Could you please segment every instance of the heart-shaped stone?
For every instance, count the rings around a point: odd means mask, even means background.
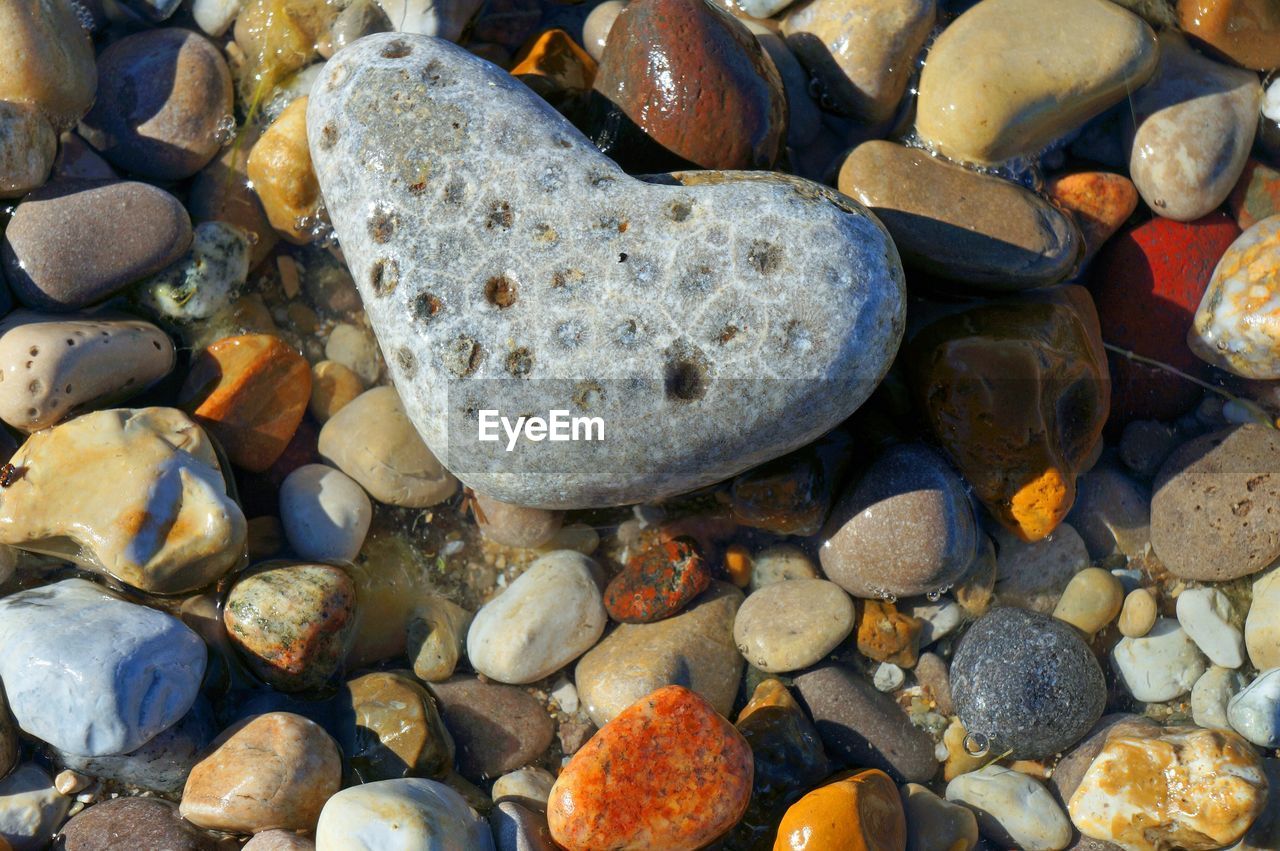
[[[894,358],[904,328],[904,286],[899,257],[887,233],[865,208],[824,186],[774,173],[699,172],[632,179],[549,106],[504,71],[445,41],[403,33],[365,37],[334,55],[312,92],[307,114],[313,160],[333,223],[408,414],[435,455],[466,484],[503,501],[556,509],[649,501],[711,484],[808,443],[853,413],[872,391]],[[599,426],[561,420],[563,433],[580,439],[556,441],[553,410],[571,417],[599,417]],[[520,415],[541,417],[545,427],[524,420],[519,437],[509,438],[498,416],[514,428]]]

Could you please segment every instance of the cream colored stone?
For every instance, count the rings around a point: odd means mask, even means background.
[[[1030,851],[1060,851],[1070,844],[1072,833],[1066,814],[1045,786],[1032,777],[999,765],[987,765],[978,770],[958,777],[948,784],[945,795],[948,801],[962,804],[974,810],[980,831],[1000,847],[1014,847]]]
[[[504,798],[516,798],[531,802],[540,807],[545,807],[556,778],[544,769],[536,767],[526,767],[503,775],[495,782],[491,791],[491,797],[496,802]]]
[[[312,388],[308,408],[313,417],[323,425],[340,410],[364,392],[365,388],[359,376],[347,366],[335,361],[325,360],[315,364],[312,368]]]
[[[1130,94],[1152,75],[1158,58],[1154,33],[1142,20],[1107,0],[983,0],[951,24],[930,48],[920,80],[916,127],[926,144],[955,160],[991,164],[1034,153]]]
[[[462,657],[470,624],[474,614],[443,597],[432,594],[420,604],[408,621],[407,648],[415,676],[427,682],[441,682],[452,676],[458,661]]]
[[[56,155],[57,143],[53,128],[41,113],[32,105],[0,101],[0,198],[17,198],[43,184],[48,177]]]
[[[71,4],[65,0],[0,0],[0,44],[4,48],[3,71],[0,75],[0,101],[24,102],[36,106],[59,130],[71,128],[89,109],[94,99],[97,85],[97,71],[93,46],[89,35],[81,26]]]
[[[936,0],[809,0],[788,13],[781,26],[788,45],[812,76],[822,84],[824,107],[877,124],[891,118],[902,98],[919,53],[936,19]]]
[[[1079,572],[1071,579],[1054,609],[1053,616],[1075,626],[1090,637],[1109,624],[1120,613],[1124,598],[1123,587],[1118,579],[1108,571],[1091,566]]]
[[[1140,638],[1148,634],[1155,625],[1158,614],[1158,608],[1155,599],[1146,588],[1138,588],[1128,594],[1123,603],[1118,623],[1118,627],[1122,635],[1129,638]]]
[[[1108,739],[1069,801],[1071,820],[1086,837],[1117,844],[1129,851],[1161,851],[1172,848],[1194,851],[1222,848],[1242,838],[1266,801],[1267,782],[1261,761],[1249,743],[1236,734],[1225,730],[1167,729],[1155,738],[1119,736]]]
[[[20,309],[6,317],[0,324],[0,418],[13,427],[29,432],[48,427],[86,407],[107,405],[140,392],[171,371],[175,363],[175,351],[169,336],[153,324],[119,314],[98,314],[91,316],[42,314]]]
[[[1245,621],[1244,634],[1247,651],[1252,665],[1260,671],[1280,666],[1280,568],[1275,568],[1264,574],[1253,583],[1252,603]]]
[[[64,558],[148,592],[170,594],[197,589],[217,580],[241,559],[248,527],[239,506],[230,498],[212,446],[202,429],[177,409],[155,407],[94,412],[32,435],[11,459],[18,473],[10,486],[0,491],[0,543]]]

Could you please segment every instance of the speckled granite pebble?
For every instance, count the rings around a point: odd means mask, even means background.
[[[307,119],[313,159],[340,240],[408,414],[434,453],[467,484],[500,500],[538,507],[575,507],[643,501],[711,484],[804,444],[845,418],[874,388],[900,342],[904,307],[900,263],[888,235],[863,208],[816,184],[775,175],[700,173],[638,181],[628,177],[542,101],[499,69],[447,43],[384,33],[363,39],[331,59],[311,96]],[[477,442],[474,409],[525,410],[577,409],[575,397],[615,435],[562,453],[532,442],[509,454],[499,442]],[[622,393],[621,378],[642,379]],[[689,434],[712,435],[708,441],[687,441]]]

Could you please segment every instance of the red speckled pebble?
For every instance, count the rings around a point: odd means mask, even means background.
[[[646,623],[673,616],[709,586],[711,575],[692,538],[680,537],[646,546],[628,560],[626,568],[609,583],[604,596],[606,610],[613,619],[626,623]]]
[[[602,729],[566,765],[551,791],[547,818],[554,839],[569,851],[689,851],[700,848],[731,828],[741,818],[749,802],[753,780],[753,755],[743,736],[698,695],[680,686],[667,686],[630,705]]]
[[[1092,268],[1090,278],[1104,342],[1162,362],[1195,376],[1203,376],[1206,366],[1187,348],[1185,337],[1216,264],[1241,231],[1228,214],[1217,212],[1187,224],[1158,217],[1115,236],[1103,247]],[[1109,352],[1113,380],[1110,428],[1118,428],[1135,418],[1172,419],[1186,412],[1200,399],[1202,390],[1191,382]]]

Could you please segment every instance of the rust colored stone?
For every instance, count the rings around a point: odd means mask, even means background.
[[[1026,541],[1041,540],[1062,522],[1075,500],[1076,477],[1095,449],[1108,414],[1111,387],[1096,311],[1087,290],[1069,285],[986,302],[941,309],[934,319],[918,329],[908,346],[907,357],[913,390],[933,432],[988,510],[1005,526]]]
[[[779,826],[774,851],[794,851],[800,849],[855,851],[896,851],[906,846],[906,820],[901,798],[893,781],[883,771],[871,769],[858,772],[847,778],[821,787],[807,794],[788,809]]]
[[[1045,190],[1050,199],[1072,216],[1085,239],[1085,260],[1090,259],[1109,238],[1114,235],[1136,209],[1139,197],[1136,187],[1128,178],[1114,173],[1091,171],[1058,176],[1047,182]]]
[[[1258,221],[1280,213],[1280,171],[1255,159],[1250,159],[1247,163],[1238,183],[1228,198],[1228,206],[1241,230],[1246,230]]]
[[[311,372],[307,360],[277,337],[263,333],[224,338],[210,345],[197,356],[179,395],[180,405],[219,440],[233,464],[251,472],[264,472],[283,454],[305,413],[311,390]]]
[[[781,152],[786,132],[786,102],[779,74],[752,34],[728,13],[702,0],[635,0],[617,17],[602,57],[594,88],[656,142],[680,158],[706,169],[770,168]]]
[[[1178,0],[1179,22],[1185,31],[1241,66],[1257,70],[1269,70],[1280,66],[1280,5],[1273,0]]]
[[[921,620],[899,612],[894,604],[872,599],[862,600],[862,611],[857,630],[857,648],[862,654],[878,662],[888,662],[907,668],[914,667],[918,658],[919,642],[923,624]]]
[[[643,548],[629,559],[624,570],[609,583],[604,596],[606,610],[613,619],[626,623],[648,623],[676,614],[710,585],[710,572],[692,539],[680,537]]]
[[[690,851],[701,848],[731,828],[741,818],[749,802],[753,779],[753,754],[741,734],[698,695],[680,686],[668,686],[656,691],[627,708],[596,734],[563,769],[549,797],[548,820],[553,838],[569,851],[598,851],[602,849],[663,849],[667,851]]]

